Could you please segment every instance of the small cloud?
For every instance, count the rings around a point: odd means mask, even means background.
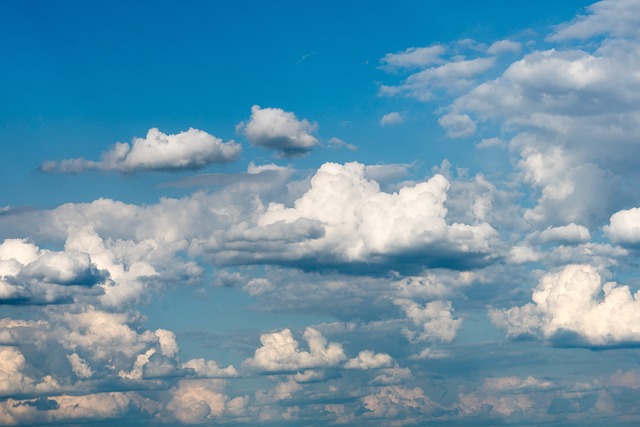
[[[386,66],[394,68],[416,68],[425,67],[433,64],[442,62],[441,56],[446,50],[444,46],[440,45],[435,45],[427,47],[412,47],[400,52],[392,53],[388,53],[380,60]]]
[[[476,132],[477,127],[474,121],[466,114],[461,114],[451,113],[441,117],[438,122],[446,131],[446,135],[450,138],[456,139],[470,136]]]
[[[82,158],[75,158],[58,161],[48,161],[43,163],[39,169],[43,172],[76,173],[92,170],[116,171],[127,173],[140,171],[163,170],[193,170],[200,169],[212,163],[227,163],[235,160],[239,157],[242,147],[233,141],[225,142],[218,138],[203,131],[191,128],[187,131],[176,134],[165,134],[156,128],[151,128],[145,138],[134,138],[131,144],[119,142],[115,144],[111,150],[103,152],[99,161],[93,161]]]
[[[351,151],[355,151],[359,148],[358,147],[352,144],[346,142],[337,137],[333,137],[328,140],[329,145],[329,148],[339,149],[342,148],[346,148]]]
[[[380,125],[384,127],[385,126],[398,125],[404,123],[405,119],[405,117],[399,112],[392,112],[382,116],[380,120]]]
[[[261,146],[265,148],[278,151],[279,157],[292,157],[304,154],[312,150],[320,142],[313,134],[318,128],[317,122],[312,123],[305,119],[299,121],[294,113],[277,108],[267,108],[261,109],[257,104],[251,108],[252,113],[249,121],[241,126],[244,133],[254,146]]]
[[[521,43],[504,39],[506,40],[495,41],[486,52],[492,55],[498,55],[504,53],[514,52],[515,53],[520,52],[522,47]]]

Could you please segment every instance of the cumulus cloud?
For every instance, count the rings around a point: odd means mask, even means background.
[[[203,424],[221,416],[225,409],[225,405],[229,399],[223,392],[227,382],[220,380],[182,380],[177,387],[171,390],[172,397],[167,405],[167,409],[172,412],[175,417],[180,423],[187,424]]]
[[[393,302],[401,308],[407,317],[419,329],[416,331],[409,329],[404,330],[405,335],[413,342],[443,342],[448,343],[453,341],[462,323],[462,319],[454,319],[452,314],[453,310],[452,304],[448,301],[436,301],[430,302],[423,306],[413,301],[404,299],[398,299]]]
[[[382,116],[380,120],[380,125],[384,127],[385,126],[389,126],[396,125],[404,123],[405,119],[405,117],[399,112],[391,112]]]
[[[245,124],[241,124],[244,133],[253,145],[275,150],[283,157],[289,157],[303,154],[313,149],[320,142],[313,134],[318,128],[317,123],[312,123],[305,119],[299,121],[294,113],[277,108],[264,108],[254,105],[251,110],[251,119]]]
[[[476,131],[477,127],[475,123],[468,115],[464,114],[463,115],[450,113],[452,114],[447,114],[438,119],[438,122],[446,131],[447,136],[451,138],[464,138],[473,135]]]
[[[391,366],[393,362],[393,358],[389,355],[385,353],[375,353],[369,350],[364,350],[359,353],[357,357],[347,361],[344,366],[348,369],[360,369],[365,370],[369,369],[386,368]]]
[[[560,271],[544,275],[532,294],[533,302],[521,307],[515,307],[505,310],[490,310],[490,317],[494,324],[506,330],[509,336],[531,335],[545,338],[561,344],[603,347],[640,342],[640,303],[637,295],[632,294],[628,286],[609,282],[603,284],[600,273],[593,266],[584,264],[567,265]]]
[[[287,329],[277,332],[261,335],[260,340],[262,346],[255,350],[254,357],[244,361],[242,365],[248,368],[266,372],[295,371],[311,368],[318,368],[336,366],[346,358],[342,346],[338,343],[329,343],[320,332],[313,328],[307,327],[303,336],[309,347],[309,351],[299,350],[299,343],[293,337],[291,330]]]
[[[24,239],[5,239],[0,246],[0,300],[6,303],[18,303],[22,304],[35,303],[55,303],[68,300],[73,298],[74,292],[66,287],[71,286],[81,286],[90,287],[108,280],[108,271],[100,269],[86,252],[69,250],[59,252],[42,249]],[[77,292],[78,297],[84,292]],[[89,290],[84,293],[96,292]]]
[[[540,233],[540,239],[544,242],[548,242],[553,241],[563,243],[583,243],[588,241],[591,239],[591,235],[589,231],[586,227],[572,223],[565,226],[550,227]]]
[[[609,224],[604,227],[604,230],[607,235],[612,241],[625,244],[635,245],[640,243],[640,208],[630,208],[632,209],[622,210],[613,214],[609,220]]]
[[[199,169],[214,163],[227,163],[237,159],[241,151],[241,146],[233,141],[225,142],[218,138],[203,131],[191,128],[187,131],[176,134],[165,135],[155,127],[148,131],[146,138],[134,138],[131,144],[118,142],[111,150],[102,153],[100,161],[92,161],[81,158],[44,162],[41,167],[42,172],[51,172],[74,173],[90,170],[100,170],[124,172],[129,172],[159,170],[192,170]]]
[[[289,208],[273,202],[257,220],[258,229],[266,230],[270,227],[284,227],[288,235],[299,227],[304,226],[300,231],[310,232],[314,225],[325,232],[291,244],[277,256],[292,260],[313,257],[315,264],[360,263],[384,263],[394,259],[396,268],[401,268],[403,262],[431,265],[446,263],[453,265],[463,256],[467,262],[487,256],[490,251],[490,243],[496,236],[495,230],[487,223],[472,225],[458,223],[448,224],[446,218],[447,210],[444,205],[450,183],[442,176],[436,175],[427,181],[411,186],[402,187],[399,192],[390,194],[381,191],[378,183],[367,179],[365,166],[357,163],[339,164],[327,163],[320,168],[311,180],[311,188]]]

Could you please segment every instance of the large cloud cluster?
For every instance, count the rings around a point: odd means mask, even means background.
[[[481,260],[490,254],[492,241],[496,238],[496,231],[487,223],[472,225],[457,223],[447,224],[445,204],[449,183],[442,175],[436,175],[427,181],[401,188],[399,192],[390,194],[382,191],[377,182],[367,179],[364,164],[350,163],[343,165],[328,163],[320,168],[311,180],[311,188],[289,208],[281,204],[271,204],[257,221],[262,230],[285,226],[291,232],[301,227],[307,233],[313,226],[323,231],[313,238],[291,245],[288,256],[301,258],[313,257],[315,263],[383,263],[393,259],[400,269],[403,262],[414,262],[419,265],[430,265],[447,264],[453,267]]]

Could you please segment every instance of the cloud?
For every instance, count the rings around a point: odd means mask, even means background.
[[[389,355],[385,353],[375,353],[369,350],[364,350],[359,353],[357,357],[347,361],[344,366],[348,369],[358,369],[365,370],[370,369],[387,368],[391,366],[393,362],[393,358]]]
[[[591,235],[589,231],[586,227],[572,223],[565,226],[550,227],[540,233],[540,239],[544,242],[549,242],[551,241],[563,243],[583,243],[588,241],[591,239]]]
[[[7,303],[32,304],[53,304],[72,299],[75,294],[78,298],[83,294],[96,293],[96,290],[76,291],[66,288],[72,286],[83,286],[89,288],[107,281],[109,276],[108,271],[98,268],[87,252],[68,250],[59,252],[42,249],[24,239],[5,239],[0,246],[0,301]]]
[[[548,38],[553,41],[561,41],[575,39],[585,39],[600,35],[607,34],[617,37],[626,37],[635,38],[638,36],[637,29],[640,24],[640,6],[635,0],[604,0],[595,3],[587,7],[587,14],[580,15],[570,22],[559,26],[556,32]]]
[[[237,159],[241,151],[241,146],[233,141],[225,142],[220,139],[203,131],[191,128],[181,133],[168,135],[161,132],[155,127],[148,131],[146,138],[134,138],[131,144],[117,142],[111,150],[102,153],[100,161],[93,161],[77,158],[42,163],[41,170],[46,172],[76,173],[91,170],[117,171],[125,173],[160,170],[176,171],[181,170],[197,170],[214,163],[227,163]]]
[[[167,410],[171,411],[175,417],[180,423],[187,424],[200,424],[210,422],[211,420],[221,416],[225,410],[225,406],[229,398],[222,392],[226,386],[226,382],[219,380],[182,380],[177,387],[171,390],[171,399],[167,405]]]
[[[520,52],[522,47],[521,43],[510,40],[504,40],[493,42],[486,52],[492,55],[497,55],[510,52],[516,53]]]
[[[294,371],[312,368],[319,368],[336,366],[346,358],[345,354],[341,345],[337,343],[328,343],[322,334],[314,328],[307,327],[303,336],[309,347],[309,351],[299,350],[298,343],[288,328],[278,332],[261,335],[260,340],[262,346],[256,350],[253,358],[248,359],[243,362],[243,367],[265,372]]]
[[[630,208],[632,209],[622,210],[613,214],[609,221],[609,225],[604,226],[604,231],[611,240],[618,243],[633,245],[640,243],[640,208]]]
[[[313,224],[324,229],[324,233],[316,233],[313,237],[294,242],[278,254],[279,258],[292,260],[313,257],[315,265],[323,264],[350,263],[384,264],[394,259],[395,268],[401,268],[403,262],[431,265],[449,262],[453,264],[464,255],[468,262],[475,256],[482,258],[490,253],[490,243],[496,236],[495,230],[488,224],[469,225],[457,223],[449,225],[446,220],[447,210],[444,205],[450,183],[442,176],[436,175],[427,181],[401,188],[397,193],[386,193],[381,191],[378,183],[367,179],[365,166],[357,163],[340,164],[328,163],[322,166],[312,178],[310,188],[289,208],[273,202],[257,220],[258,230],[268,231],[269,227],[293,231],[304,224],[302,231],[309,231]]]
[[[438,122],[446,131],[447,136],[451,138],[464,138],[473,135],[476,131],[477,127],[474,121],[467,115],[454,114],[450,113],[443,116],[438,119]]]
[[[319,140],[312,134],[318,129],[317,123],[311,123],[306,119],[298,120],[294,113],[277,108],[264,108],[254,105],[251,109],[252,113],[249,121],[245,124],[241,124],[244,133],[252,144],[276,151],[283,157],[290,157],[305,154],[319,144]]]
[[[390,113],[383,115],[381,119],[380,120],[380,125],[384,127],[387,126],[398,125],[404,123],[405,119],[405,118],[401,113],[397,112],[390,112]]]
[[[453,309],[452,304],[448,301],[436,301],[430,302],[423,306],[411,300],[403,299],[395,299],[394,304],[400,307],[413,324],[418,327],[418,331],[414,331],[410,329],[405,329],[404,333],[411,342],[441,342],[448,343],[453,341],[462,323],[462,319],[454,319],[452,315]]]
[[[401,52],[392,53],[388,53],[379,61],[385,66],[392,68],[422,68],[434,64],[443,62],[441,55],[445,54],[446,48],[440,44],[427,47],[415,47],[409,48]]]
[[[601,275],[593,266],[584,264],[566,265],[560,272],[544,274],[532,294],[533,302],[521,307],[516,307],[506,310],[490,310],[490,317],[493,323],[506,330],[508,335],[514,337],[527,334],[542,337],[562,345],[575,345],[597,347],[605,347],[640,342],[640,330],[637,326],[640,320],[640,303],[626,285],[619,285],[613,282],[602,283]]]
[[[394,96],[402,95],[411,97],[425,102],[434,98],[435,94],[438,90],[453,90],[457,91],[468,87],[473,84],[473,79],[493,67],[495,60],[494,58],[478,58],[470,60],[460,59],[454,59],[442,65],[435,67],[431,67],[417,72],[409,76],[400,84],[396,86],[381,85],[379,92],[381,95]]]

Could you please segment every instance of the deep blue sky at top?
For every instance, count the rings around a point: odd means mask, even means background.
[[[248,118],[252,104],[281,108],[320,124],[319,135],[325,141],[334,136],[361,147],[358,153],[322,149],[294,162],[297,167],[316,167],[323,162],[358,160],[365,163],[426,161],[429,166],[455,154],[456,147],[443,139],[430,105],[400,129],[379,129],[378,120],[385,113],[416,107],[417,100],[378,98],[376,83],[389,77],[378,69],[380,58],[387,52],[468,38],[490,43],[528,28],[539,29],[570,19],[587,1],[539,1],[533,9],[529,1],[488,1],[453,1],[395,2],[365,1],[264,2],[254,1],[189,1],[182,5],[161,1],[121,2],[47,1],[0,2],[0,142],[3,152],[0,162],[0,205],[27,205],[47,207],[68,201],[88,201],[100,196],[150,202],[169,192],[157,190],[157,184],[171,179],[161,173],[139,178],[133,188],[130,177],[90,174],[81,179],[71,176],[44,176],[35,170],[45,160],[79,157],[94,159],[116,141],[129,141],[154,126],[169,134],[195,127],[227,140],[234,138],[246,146],[241,160],[229,166],[209,168],[205,171],[243,171],[249,161],[272,162],[269,152],[251,148],[234,130],[237,123]]]

